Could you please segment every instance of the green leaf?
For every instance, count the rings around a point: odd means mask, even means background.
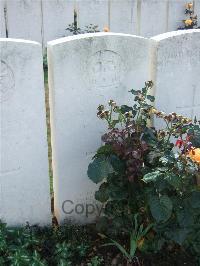
[[[184,208],[180,208],[176,210],[177,221],[178,221],[180,227],[184,228],[187,227],[192,227],[194,223],[194,217],[191,209],[187,208],[190,207],[186,205]]]
[[[146,127],[144,130],[142,137],[142,141],[143,140],[148,144],[152,146],[153,146],[157,143],[157,139],[155,133],[155,131],[153,129]]]
[[[155,100],[155,97],[150,95],[147,95],[147,99],[151,101],[152,102],[156,101]]]
[[[137,94],[142,92],[139,90],[135,90],[133,89],[128,92],[130,92],[134,95],[139,95]]]
[[[136,238],[134,234],[131,234],[130,241],[130,254],[131,258],[134,258],[137,247],[137,242]]]
[[[182,180],[180,176],[176,175],[173,173],[167,173],[164,178],[167,182],[175,188],[177,189],[178,187],[179,189],[182,183]]]
[[[99,190],[95,192],[95,199],[103,203],[107,201],[109,198],[108,183],[103,183],[99,188]]]
[[[151,164],[155,164],[163,154],[164,153],[157,151],[159,150],[154,150],[150,152],[147,154],[147,162]]]
[[[145,174],[142,180],[147,183],[152,182],[156,182],[158,179],[159,178],[163,175],[160,171],[156,171],[149,173]]]
[[[200,148],[200,131],[195,131],[194,135],[191,137],[191,142],[194,147],[199,148]]]
[[[195,209],[200,208],[200,191],[193,191],[191,196],[192,197],[188,198],[189,203],[191,206],[191,207]]]
[[[113,154],[113,149],[112,145],[106,144],[102,146],[98,149],[96,154],[95,157],[96,158],[103,156],[108,156],[112,154]]]
[[[164,196],[151,196],[149,200],[149,202],[151,213],[154,218],[158,223],[160,222],[164,222],[168,220],[171,217],[173,205],[171,199],[166,195],[162,195]]]
[[[176,161],[176,160],[173,153],[172,152],[168,154],[167,154],[164,156],[160,158],[160,162],[164,165],[166,165],[170,164],[170,165],[175,163]]]
[[[121,161],[123,160],[118,159],[120,158],[115,155],[112,155],[109,157],[109,161],[113,168],[115,172],[119,173],[123,173],[125,171],[125,167],[124,162]]]
[[[184,244],[183,243],[186,239],[190,231],[189,229],[183,228],[176,228],[173,230],[171,229],[170,231],[166,231],[165,234],[167,237],[168,238],[169,238],[180,245]]]
[[[107,178],[108,174],[109,174],[113,172],[113,168],[109,161],[105,156],[100,156],[102,157],[95,158],[92,163],[89,164],[87,173],[89,178],[96,184],[100,182],[105,178]]]
[[[132,112],[133,110],[133,108],[126,105],[122,105],[120,109],[123,114],[130,111]]]

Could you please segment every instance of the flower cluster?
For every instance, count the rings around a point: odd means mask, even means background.
[[[199,28],[198,26],[197,28],[197,15],[194,15],[194,8],[193,3],[189,2],[191,3],[187,3],[186,5],[185,14],[189,17],[184,20],[183,19],[184,26],[179,27],[178,30],[188,29],[192,29]]]

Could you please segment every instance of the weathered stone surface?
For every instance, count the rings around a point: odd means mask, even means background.
[[[196,116],[200,119],[200,82],[199,78],[200,74],[200,30],[188,30],[184,31],[172,32],[156,36],[151,39],[155,41],[154,46],[156,59],[153,72],[155,87],[156,103],[156,107],[166,112],[175,112],[193,118]]]
[[[110,4],[110,30],[113,32],[127,33],[132,34],[136,34],[137,36],[138,23],[138,19],[137,21],[138,16],[137,1],[135,0],[118,0],[116,1],[111,1]]]
[[[0,2],[0,38],[2,38],[6,36],[5,20],[4,13],[4,7],[5,1],[3,0],[1,1]]]
[[[44,1],[42,2],[43,18],[43,39],[45,47],[48,41],[52,40],[66,36],[71,35],[66,29],[68,25],[73,23],[74,19],[74,11],[75,1],[71,0],[65,1],[61,0],[51,1]]]
[[[47,142],[46,129],[44,89],[42,63],[42,51],[41,46],[37,43],[29,41],[10,39],[0,39],[0,218],[9,225],[24,225],[27,221],[31,224],[37,223],[44,225],[51,223],[48,163]]]
[[[167,9],[167,0],[161,0],[163,1],[157,0],[150,0],[152,1],[146,0],[140,0],[142,1],[138,1],[139,8],[139,21],[140,25],[139,26],[139,30],[138,34],[142,36],[149,37],[151,37],[157,34],[163,33],[167,31],[167,16],[168,18]]]
[[[106,130],[105,123],[97,119],[96,112],[98,104],[106,104],[109,99],[114,99],[120,104],[133,103],[133,96],[127,91],[133,88],[138,88],[144,85],[144,81],[148,80],[148,67],[149,63],[148,56],[150,44],[150,40],[144,38],[124,34],[104,33],[98,33],[96,34],[88,34],[59,39],[48,43],[48,51],[51,100],[51,115],[53,154],[54,186],[55,204],[56,215],[61,223],[66,218],[72,218],[79,222],[89,222],[98,214],[97,210],[87,217],[85,212],[81,214],[76,212],[75,208],[77,203],[84,204],[94,202],[94,191],[96,187],[87,176],[87,167],[97,149],[101,144],[101,136]],[[73,212],[67,214],[62,211],[62,203],[67,200],[71,201],[74,203],[66,202],[65,209],[66,212]]]
[[[200,0],[195,0],[194,3],[194,14],[197,15],[198,23],[198,27],[200,27]]]
[[[184,26],[183,20],[187,18],[188,16],[185,15],[186,3],[188,3],[188,1],[186,0],[177,0],[179,1],[173,0],[168,0],[168,24],[167,31],[173,31],[177,30],[180,26]]]
[[[19,38],[29,40],[37,41],[41,43],[42,41],[42,12],[41,1],[31,0],[7,0],[6,3],[7,16],[8,36],[10,38]]]
[[[97,25],[100,31],[103,31],[103,28],[109,26],[109,1],[99,0],[88,0],[90,1],[75,0],[76,4],[75,7],[77,11],[78,15],[78,23],[80,28],[83,29],[88,25],[90,24]]]

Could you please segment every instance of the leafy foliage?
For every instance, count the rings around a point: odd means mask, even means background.
[[[78,27],[77,13],[75,9],[74,12],[74,21],[71,25],[70,23],[66,29],[68,31],[74,35],[82,34],[87,33],[92,33],[99,32],[99,30],[97,25],[90,24],[84,27],[86,28],[82,29]]]
[[[58,265],[63,266],[76,265],[80,265],[83,260],[90,262],[89,255],[91,252],[91,241],[88,237],[87,231],[83,228],[65,226],[57,228],[40,228],[36,226],[31,227],[27,224],[26,228],[10,228],[6,227],[6,224],[0,223],[0,265],[33,266],[37,266]]]
[[[152,245],[155,251],[161,249],[164,245],[189,249],[200,257],[199,243],[200,239],[195,238],[200,232],[200,189],[197,183],[197,177],[200,172],[199,162],[195,158],[195,153],[200,146],[200,127],[196,117],[194,122],[187,118],[176,113],[166,114],[154,108],[153,103],[155,99],[148,91],[154,86],[149,80],[141,90],[129,90],[134,98],[133,106],[123,105],[119,106],[112,100],[108,101],[109,110],[105,109],[104,105],[99,105],[97,116],[108,123],[108,132],[102,136],[103,145],[97,151],[93,161],[88,167],[88,176],[94,183],[101,183],[98,190],[95,194],[96,199],[104,204],[104,212],[97,225],[98,230],[112,237],[121,234],[129,235],[133,230],[132,216],[137,213],[139,223],[148,228],[151,224],[155,224],[144,237],[143,248],[145,252],[152,250]],[[164,121],[165,127],[157,129],[152,126],[152,117]]]

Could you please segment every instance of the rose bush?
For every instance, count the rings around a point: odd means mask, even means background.
[[[108,131],[102,137],[103,144],[97,151],[92,161],[88,167],[88,176],[93,182],[101,184],[94,197],[104,205],[104,212],[97,222],[97,229],[111,238],[120,236],[125,238],[134,232],[134,218],[137,213],[138,223],[144,228],[152,227],[138,241],[137,249],[147,252],[156,252],[164,246],[172,249],[183,248],[200,257],[200,188],[197,183],[200,170],[199,152],[200,144],[200,127],[196,117],[194,122],[187,118],[176,113],[166,114],[154,108],[153,103],[155,99],[149,93],[153,85],[152,81],[147,81],[143,89],[130,91],[134,98],[133,106],[122,105],[118,106],[113,100],[109,101],[107,110],[102,104],[98,108],[98,117],[108,123]],[[164,123],[164,128],[156,128],[152,126],[153,119],[159,119]]]

